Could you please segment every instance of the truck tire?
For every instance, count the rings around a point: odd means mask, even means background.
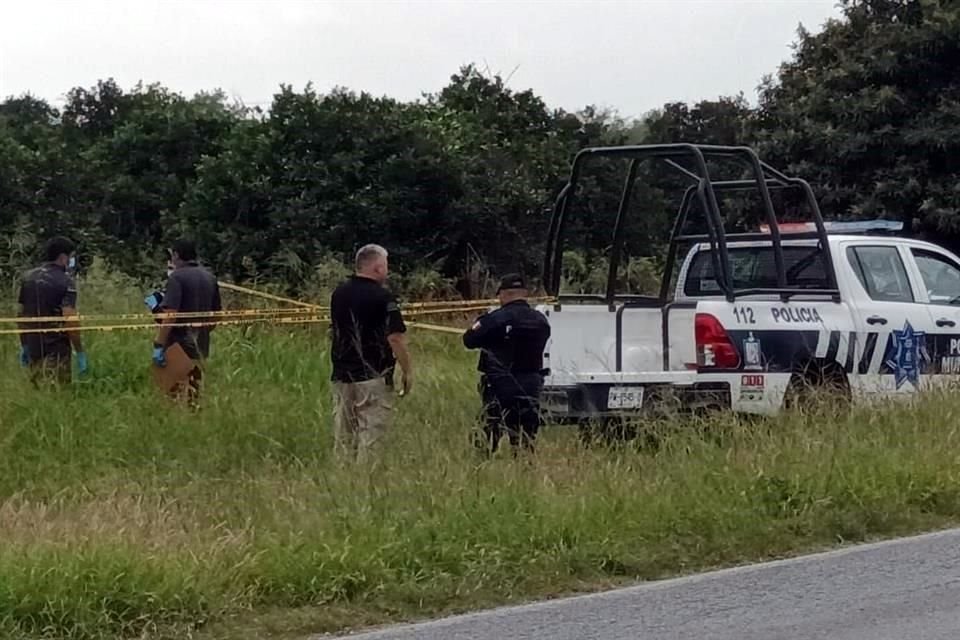
[[[838,406],[848,405],[851,397],[849,383],[843,369],[837,364],[813,360],[803,364],[793,371],[789,385],[784,398],[784,410],[809,409],[819,404],[826,403],[832,403]]]

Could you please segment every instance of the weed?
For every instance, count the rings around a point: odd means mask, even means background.
[[[960,512],[957,400],[946,392],[929,401],[835,412],[827,409],[756,422],[720,415],[685,424],[647,424],[657,446],[581,447],[576,434],[559,427],[546,427],[536,457],[528,463],[504,454],[484,463],[469,447],[479,410],[473,357],[451,336],[415,332],[411,337],[420,374],[413,395],[399,401],[382,468],[376,475],[338,464],[332,456],[327,336],[323,329],[257,328],[216,330],[202,409],[197,415],[178,410],[152,391],[147,373],[152,336],[141,333],[89,334],[90,377],[63,391],[34,391],[18,368],[13,338],[0,343],[0,362],[7,363],[0,392],[0,636],[24,638],[223,638],[290,637],[597,588],[935,527],[955,521]],[[128,310],[143,296],[121,279],[104,278],[82,283],[83,301],[99,310]]]

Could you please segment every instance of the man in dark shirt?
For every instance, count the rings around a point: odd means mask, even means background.
[[[338,454],[363,462],[369,460],[388,429],[392,410],[393,378],[397,361],[401,370],[401,396],[410,392],[413,382],[412,364],[406,341],[406,329],[398,303],[384,286],[388,273],[387,251],[378,245],[367,245],[359,250],[356,256],[356,274],[337,288],[331,296],[331,354],[335,407],[334,424],[335,446]]]
[[[77,315],[77,290],[73,278],[67,271],[75,267],[75,246],[68,238],[56,237],[48,241],[45,248],[45,263],[27,273],[22,280],[19,293],[20,317],[33,318],[62,316],[66,318]],[[30,367],[34,384],[40,381],[71,382],[71,349],[77,353],[78,370],[81,375],[87,372],[88,363],[79,332],[71,330],[67,327],[76,327],[76,322],[67,320],[63,323],[19,322],[19,328],[25,330],[47,329],[52,331],[20,334],[20,360],[22,365]]]
[[[549,324],[545,316],[529,306],[526,300],[528,293],[523,276],[513,274],[503,278],[497,293],[501,307],[484,315],[463,335],[463,344],[470,349],[480,349],[481,395],[487,417],[483,435],[475,443],[490,456],[495,452],[505,430],[515,451],[518,444],[532,451],[540,424],[539,399],[543,384],[543,352],[551,333]]]
[[[196,248],[193,242],[186,240],[177,240],[170,249],[170,258],[174,269],[169,275],[161,305],[160,312],[173,315],[161,323],[153,345],[153,363],[161,367],[166,365],[166,350],[174,344],[178,344],[190,359],[194,361],[194,366],[185,382],[174,389],[172,393],[178,396],[186,391],[189,403],[195,404],[199,396],[202,373],[202,362],[209,357],[210,332],[213,326],[199,327],[170,326],[178,323],[191,322],[212,322],[210,317],[191,317],[179,321],[174,315],[178,313],[193,313],[216,312],[222,310],[221,297],[217,279],[211,272],[199,265]]]

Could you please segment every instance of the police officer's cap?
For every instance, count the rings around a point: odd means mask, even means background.
[[[528,289],[524,277],[520,274],[508,274],[502,278],[499,286],[497,290],[498,295],[502,290]]]

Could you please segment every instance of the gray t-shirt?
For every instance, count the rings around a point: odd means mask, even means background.
[[[162,306],[164,311],[189,313],[218,311],[222,310],[220,291],[216,277],[209,271],[194,262],[189,262],[184,266],[174,270],[167,281]],[[190,358],[197,359],[209,357],[209,336],[212,328],[175,327],[171,331],[166,347],[178,342]],[[211,318],[187,318],[176,322],[209,322]]]
[[[25,318],[62,316],[64,307],[77,308],[77,290],[73,279],[62,266],[55,263],[47,263],[28,272],[22,280],[18,298]],[[31,361],[37,361],[47,358],[69,358],[71,354],[71,345],[68,335],[64,332],[57,332],[23,334],[21,343],[27,347]],[[24,329],[49,328],[56,326],[51,324],[23,322]]]

